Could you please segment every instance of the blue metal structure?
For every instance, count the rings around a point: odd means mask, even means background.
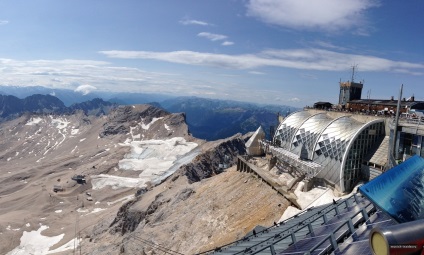
[[[359,191],[375,204],[399,223],[414,221],[420,219],[424,219],[424,158],[416,155],[410,158],[401,164],[389,170],[383,174],[377,177],[372,181],[360,187]]]

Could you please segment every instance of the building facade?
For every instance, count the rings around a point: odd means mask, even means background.
[[[345,107],[349,101],[361,99],[363,84],[354,82],[346,81],[348,82],[341,82],[339,83],[340,87],[339,100],[339,105],[343,107]]]
[[[352,100],[347,103],[346,108],[354,112],[365,112],[387,114],[394,114],[397,110],[397,105],[398,101],[393,99],[388,100],[368,99],[364,99]],[[412,96],[409,100],[404,99],[401,101],[401,105],[400,112],[403,113],[407,113],[411,111],[418,110],[424,110],[424,101],[415,101]]]
[[[274,144],[278,146],[292,155],[296,155],[302,160],[316,164],[320,166],[320,171],[316,172],[314,177],[323,179],[334,185],[336,189],[342,192],[347,192],[353,189],[354,185],[361,179],[362,163],[364,158],[372,147],[382,140],[385,135],[384,119],[376,119],[363,122],[359,121],[351,116],[341,116],[337,117],[331,116],[324,112],[320,113],[312,113],[308,111],[300,111],[290,115],[281,123],[277,129],[273,140]]]

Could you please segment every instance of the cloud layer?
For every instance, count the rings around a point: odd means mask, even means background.
[[[296,97],[289,92],[282,89],[267,89],[255,88],[255,93],[251,93],[252,87],[240,81],[238,75],[232,75],[208,72],[196,74],[187,73],[181,74],[148,72],[137,68],[114,66],[110,63],[102,61],[80,60],[38,60],[24,61],[9,59],[0,59],[0,69],[1,85],[31,86],[35,85],[53,88],[71,89],[86,94],[96,90],[101,91],[153,93],[163,94],[206,97],[246,101],[263,103],[264,102],[270,103],[274,98],[278,97],[278,103],[290,103],[289,98]],[[251,75],[264,73],[254,71]]]
[[[98,52],[110,58],[135,59],[147,59],[163,61],[174,63],[202,66],[222,67],[232,69],[253,69],[263,67],[279,67],[305,70],[328,71],[341,71],[346,70],[347,66],[354,64],[360,65],[361,71],[376,71],[406,73],[416,75],[420,75],[424,74],[424,65],[422,64],[391,60],[373,56],[342,53],[333,51],[315,48],[307,48],[303,49],[272,49],[263,51],[255,54],[229,55],[225,54],[205,53],[190,51],[157,52],[145,51],[120,51],[116,50]]]
[[[377,0],[312,0],[250,0],[247,5],[247,15],[256,18],[266,23],[272,24],[288,28],[301,29],[319,29],[329,31],[357,27],[363,24],[364,16],[364,11],[372,7],[378,6]]]

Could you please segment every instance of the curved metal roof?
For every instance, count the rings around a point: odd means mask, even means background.
[[[361,134],[366,133],[366,135],[370,136],[370,132],[366,132],[368,130],[366,130],[366,129],[377,123],[381,123],[385,121],[380,119],[379,120],[375,120],[368,122],[364,124],[358,129],[357,129],[352,138],[347,146],[345,153],[343,157],[341,165],[340,178],[340,184],[341,190],[345,190],[345,186],[343,181],[345,178],[343,169],[345,168],[349,150],[351,149],[354,143]],[[372,139],[367,139],[370,140]]]
[[[333,119],[325,113],[319,113],[314,115],[313,115],[306,120],[302,124],[294,135],[291,144],[290,151],[296,154],[301,154],[302,150],[306,150],[308,154],[307,153],[308,159],[312,159],[314,146],[316,142],[320,135],[323,131]]]
[[[311,114],[307,111],[298,111],[300,112],[295,112],[286,117],[280,124],[275,132],[274,141],[279,141],[281,147],[288,150],[290,149],[290,147],[293,135],[297,132],[298,129],[309,116],[310,118]]]
[[[342,116],[331,122],[323,131],[317,141],[314,147],[314,152],[313,161],[325,166],[323,171],[319,175],[319,177],[324,178],[338,185],[342,182],[340,171],[341,171],[342,161],[347,151],[347,147],[358,131],[364,124],[351,118],[348,116]]]
[[[350,183],[354,181],[359,175],[358,165],[360,165],[363,155],[376,141],[372,135],[367,132],[367,128],[376,123],[383,122],[383,120],[375,120],[371,121],[364,119],[363,122],[349,116],[342,116],[335,118],[324,112],[312,114],[308,111],[300,111],[289,115],[279,126],[274,137],[274,142],[297,158],[310,160],[322,167],[316,175],[317,177],[325,179],[337,185],[339,189],[343,192],[345,191],[345,181],[348,183],[346,188],[349,189]],[[361,147],[360,155],[354,157],[355,162],[350,162],[354,159],[349,159],[349,166],[346,165],[347,159],[349,155],[349,151],[356,140],[363,132],[366,138],[361,140],[361,144],[367,145]],[[345,175],[345,170],[350,173]],[[377,134],[380,134],[381,126]]]

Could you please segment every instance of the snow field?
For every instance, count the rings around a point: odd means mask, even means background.
[[[64,233],[57,236],[47,237],[49,236],[44,236],[40,233],[50,227],[40,224],[40,228],[38,230],[30,231],[31,232],[24,231],[22,236],[20,239],[20,245],[5,255],[27,255],[25,254],[41,255],[55,253],[65,251],[74,248],[74,241],[76,241],[76,245],[79,244],[78,240],[74,240],[74,239],[63,245],[55,250],[49,251],[50,247],[54,245],[60,241],[64,237]]]
[[[284,212],[279,221],[280,222],[289,218],[308,208],[315,207],[322,205],[328,204],[333,202],[333,199],[337,201],[337,200],[347,198],[356,192],[357,188],[361,185],[356,186],[351,193],[344,196],[340,197],[335,196],[333,190],[329,188],[322,187],[318,187],[314,188],[307,192],[303,192],[304,182],[299,182],[299,183],[294,192],[297,197],[298,197],[297,202],[301,206],[302,210],[300,210],[290,205]]]
[[[166,140],[156,140],[134,141],[128,139],[123,143],[119,144],[122,146],[131,146],[131,151],[125,155],[125,158],[119,161],[118,165],[121,170],[141,171],[138,178],[119,177],[117,176],[103,174],[92,177],[92,181],[93,189],[100,189],[107,186],[111,186],[113,189],[126,188],[136,188],[145,187],[147,182],[152,182],[154,183],[169,175],[169,171],[174,171],[178,168],[173,167],[175,163],[197,147],[197,143],[187,142],[183,137],[176,137]]]

